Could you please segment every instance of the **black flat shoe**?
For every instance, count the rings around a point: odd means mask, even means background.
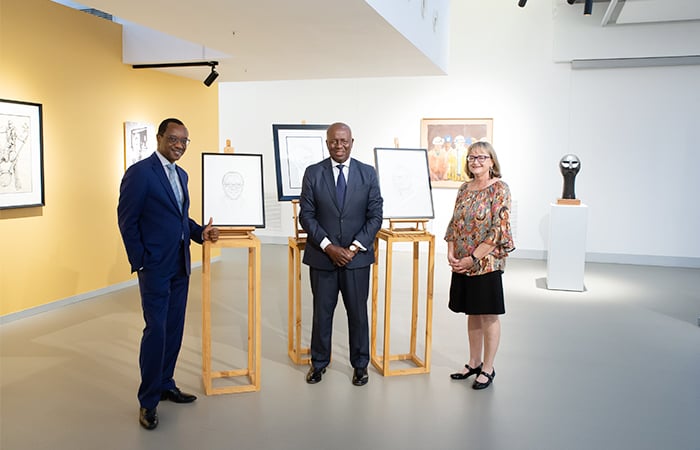
[[[139,421],[142,427],[148,430],[152,430],[156,428],[158,424],[157,408],[149,409],[141,407],[139,414]]]
[[[481,372],[481,375],[484,375],[488,380],[487,382],[483,383],[475,381],[472,387],[473,389],[478,390],[484,389],[490,386],[494,379],[496,374],[494,368],[491,374],[485,372]]]
[[[458,372],[450,374],[450,378],[454,380],[463,380],[473,375],[477,375],[481,373],[481,370],[483,366],[483,362],[482,364],[475,368],[471,368],[468,364],[465,364],[465,368],[468,370],[466,373]]]
[[[196,400],[197,397],[195,395],[183,392],[178,388],[177,387],[161,392],[161,400],[168,400],[177,403],[190,403]]]
[[[368,383],[368,373],[367,368],[354,368],[352,382],[353,385],[358,386],[362,386]]]
[[[321,369],[316,369],[312,366],[309,370],[306,376],[306,382],[309,384],[315,384],[321,381],[322,379],[322,375],[326,372],[326,368],[325,367]]]

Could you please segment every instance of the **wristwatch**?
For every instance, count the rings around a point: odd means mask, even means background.
[[[353,252],[353,253],[357,253],[359,251],[359,247],[354,244],[352,244],[349,246],[349,250]]]

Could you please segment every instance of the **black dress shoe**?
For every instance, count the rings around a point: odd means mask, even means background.
[[[465,367],[468,371],[464,373],[462,372],[458,372],[450,374],[450,378],[454,380],[463,380],[473,375],[477,375],[481,373],[481,370],[483,366],[483,362],[482,364],[475,368],[471,368],[468,364],[465,364]]]
[[[494,369],[493,369],[491,374],[485,372],[481,372],[481,375],[484,375],[487,379],[487,381],[483,383],[479,382],[475,380],[472,386],[473,389],[478,390],[484,389],[490,386],[494,379],[496,374]]]
[[[168,400],[177,403],[190,403],[196,400],[197,397],[195,395],[183,392],[179,388],[175,387],[174,388],[161,392],[161,400]]]
[[[139,421],[142,427],[148,430],[152,430],[156,428],[158,424],[157,408],[150,409],[144,408],[140,408]]]
[[[355,368],[354,371],[352,381],[353,385],[358,386],[362,386],[368,383],[368,372],[366,367],[364,368]]]
[[[326,368],[325,367],[321,369],[316,369],[312,366],[309,370],[306,376],[306,382],[309,384],[315,384],[321,381],[322,379],[322,375],[326,372]]]

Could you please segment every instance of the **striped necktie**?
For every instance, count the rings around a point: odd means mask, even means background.
[[[176,171],[176,167],[174,163],[166,165],[169,180],[177,201],[180,208],[180,212],[182,212],[183,202],[183,196],[182,189],[180,185]]]

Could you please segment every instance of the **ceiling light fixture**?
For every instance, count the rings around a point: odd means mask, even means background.
[[[207,77],[203,82],[205,86],[209,87],[216,79],[219,75],[216,71],[213,65],[212,64],[210,73]]]
[[[519,0],[518,5],[518,6],[522,8],[523,7],[526,5],[527,1],[528,0]]]
[[[132,65],[132,68],[137,69],[160,68],[190,67],[201,66],[209,66],[212,70],[203,82],[208,88],[214,82],[219,75],[214,68],[219,64],[218,61],[205,61],[201,62],[192,62],[170,63],[142,64],[138,64]]]

